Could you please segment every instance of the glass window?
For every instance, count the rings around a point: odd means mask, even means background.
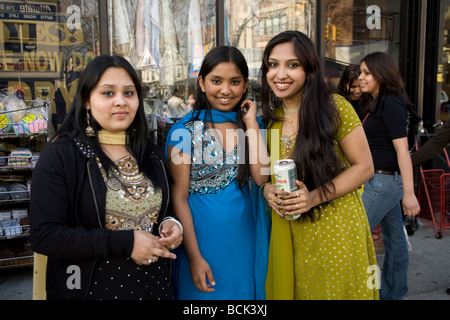
[[[359,63],[362,58],[369,53],[376,51],[389,52],[398,63],[399,53],[399,41],[400,19],[401,1],[377,0],[326,0],[325,15],[326,24],[325,28],[326,68],[327,75],[332,83],[337,83],[340,72],[344,67],[350,64]]]
[[[204,56],[216,43],[216,9],[215,0],[110,0],[108,4],[110,48],[111,53],[120,54],[128,59],[141,75],[145,94],[145,99],[149,112],[163,117],[167,115],[171,118],[179,118],[189,111],[189,98],[195,96],[197,74]],[[151,127],[155,129],[155,123],[150,123]]]
[[[282,31],[291,30],[298,30],[312,37],[314,28],[314,12],[316,4],[315,0],[306,1],[290,0],[273,0],[269,1],[261,0],[257,1],[253,0],[225,0],[225,8],[226,44],[234,46],[239,48],[246,58],[249,68],[250,75],[249,94],[256,101],[258,101],[261,62],[264,49],[268,41],[274,36]]]
[[[87,63],[98,54],[99,42],[97,7],[97,2],[84,0],[63,0],[59,1],[0,1],[0,87],[2,95],[14,94],[22,90],[25,100],[31,100],[39,98],[52,100],[52,123],[54,129],[61,123],[65,116],[76,90],[76,80],[80,72]]]

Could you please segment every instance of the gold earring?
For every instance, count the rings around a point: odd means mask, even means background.
[[[87,121],[86,134],[89,137],[94,137],[95,135],[94,129],[90,126],[90,121],[89,110],[87,110],[86,121]]]

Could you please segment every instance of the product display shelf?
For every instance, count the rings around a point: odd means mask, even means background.
[[[47,141],[49,134],[49,122],[50,100],[33,101],[21,100],[21,106],[12,111],[6,108],[0,111],[0,269],[5,269],[32,266],[34,257],[29,240],[30,234],[29,211],[31,176],[40,152]]]

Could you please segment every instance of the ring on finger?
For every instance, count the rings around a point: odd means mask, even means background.
[[[297,203],[296,202],[296,207],[299,208],[299,204]]]
[[[148,257],[148,261],[150,264],[155,262],[155,257],[153,256],[149,258]]]
[[[299,197],[298,191],[296,191],[296,196]]]
[[[172,244],[170,247],[171,250],[175,249],[175,244]]]

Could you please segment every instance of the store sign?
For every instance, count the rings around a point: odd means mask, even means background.
[[[56,5],[52,4],[23,3],[9,2],[0,2],[0,19],[14,19],[25,20],[48,21],[56,21]]]
[[[25,95],[25,99],[46,98],[52,98],[58,88],[61,93],[67,107],[69,107],[76,91],[78,75],[89,62],[95,57],[93,44],[86,39],[98,39],[97,31],[92,26],[95,22],[90,17],[82,16],[82,11],[80,7],[72,4],[62,10],[62,5],[55,5],[56,1],[49,3],[43,1],[39,2],[6,2],[0,1],[0,83],[11,91],[20,86]],[[52,111],[55,112],[55,104],[52,102]]]
[[[0,71],[43,72],[61,72],[64,68],[64,60],[68,57],[63,57],[60,47],[84,43],[84,38],[80,20],[80,8],[74,4],[68,7],[66,13],[66,22],[58,22],[56,11],[56,5],[49,4],[2,2],[0,6],[1,11],[0,18],[0,33],[4,37],[0,49]],[[92,54],[86,54],[86,61],[92,60]],[[72,60],[79,61],[80,59],[76,52]],[[81,62],[80,70],[86,64]]]

